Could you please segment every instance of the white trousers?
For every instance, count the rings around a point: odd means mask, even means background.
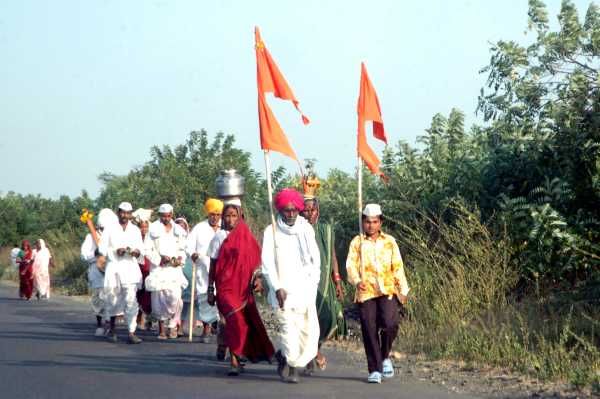
[[[138,284],[126,284],[119,287],[111,288],[105,288],[105,301],[107,314],[112,317],[124,314],[129,333],[135,332],[137,325],[136,321],[139,308],[136,295],[138,288]]]
[[[151,293],[152,315],[157,319],[161,321],[167,321],[167,328],[175,328],[180,321],[183,307],[183,301],[181,295],[181,288],[177,288],[179,289],[155,291]]]
[[[276,314],[280,325],[279,342],[279,348],[291,367],[304,367],[317,356],[319,336],[320,332],[316,306],[312,306],[305,310],[283,309],[285,310],[277,309]]]

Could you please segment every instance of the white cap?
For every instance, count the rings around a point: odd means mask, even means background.
[[[382,211],[380,205],[376,204],[367,204],[364,209],[362,213],[365,216],[369,217],[373,217],[382,215]]]
[[[99,227],[105,228],[109,228],[110,226],[117,225],[118,223],[118,218],[115,213],[110,209],[106,208],[102,208],[98,214],[98,221],[97,223]]]
[[[167,213],[171,213],[173,212],[173,208],[171,204],[165,203],[166,204],[161,204],[158,210],[158,212],[163,214]]]
[[[235,197],[234,198],[224,199],[223,202],[224,205],[234,205],[238,207],[241,207],[241,201],[239,198]]]
[[[136,221],[141,222],[149,222],[152,214],[153,210],[149,209],[140,208],[138,209],[132,213],[132,215]]]
[[[133,211],[133,207],[132,207],[131,203],[127,202],[123,202],[119,204],[118,209],[121,210],[128,212]]]

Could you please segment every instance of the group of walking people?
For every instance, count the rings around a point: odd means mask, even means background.
[[[38,300],[50,298],[50,269],[53,265],[53,261],[52,256],[43,239],[37,239],[33,248],[28,240],[23,240],[20,247],[15,246],[11,251],[10,255],[12,264],[18,269],[19,279],[19,297],[24,300],[30,300],[34,293]]]
[[[157,221],[151,222],[151,210],[134,210],[130,203],[122,202],[118,207],[116,215],[107,209],[100,211],[96,224],[97,240],[89,233],[81,247],[81,255],[89,264],[88,276],[92,293],[92,305],[97,321],[96,336],[104,336],[111,342],[118,342],[115,324],[118,317],[123,317],[128,330],[127,342],[133,344],[143,342],[136,334],[136,329],[147,329],[153,320],[158,322],[158,339],[175,339],[182,334],[189,311],[185,308],[195,304],[195,316],[202,329],[201,341],[206,343],[211,335],[217,335],[217,359],[224,360],[228,351],[230,364],[227,375],[235,376],[243,372],[246,362],[277,361],[277,371],[284,382],[298,383],[301,373],[310,374],[327,366],[327,360],[319,348],[328,339],[347,334],[341,299],[344,294],[341,275],[335,252],[335,237],[332,225],[321,222],[318,198],[304,195],[293,189],[284,189],[275,195],[274,203],[277,213],[274,224],[266,226],[261,246],[245,222],[243,206],[239,198],[226,200],[208,199],[204,205],[206,219],[190,229],[186,218],[174,218],[174,209],[169,203],[159,206]],[[360,310],[361,327],[368,364],[368,382],[377,383],[395,374],[389,353],[398,330],[398,305],[406,301],[408,287],[399,250],[394,238],[381,232],[382,212],[378,205],[370,204],[365,207],[363,214],[364,233],[351,241],[346,267],[349,283],[356,287],[356,301]],[[257,291],[265,294],[273,310],[278,328],[272,342],[261,318],[254,295]],[[192,269],[196,268],[194,298],[190,292]]]

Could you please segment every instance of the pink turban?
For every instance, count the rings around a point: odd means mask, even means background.
[[[274,200],[276,209],[279,211],[286,207],[290,202],[300,211],[304,210],[304,198],[299,192],[294,189],[287,188],[282,190],[276,194]]]

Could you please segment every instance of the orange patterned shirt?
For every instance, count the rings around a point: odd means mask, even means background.
[[[366,290],[356,290],[355,302],[362,302],[376,297],[402,294],[407,295],[409,290],[399,249],[395,240],[391,235],[380,233],[376,240],[370,239],[363,235],[362,241],[359,235],[355,237],[350,244],[346,265],[348,277],[348,282],[355,286],[361,281],[366,284]],[[361,240],[362,242],[362,257],[364,276],[361,276]]]

